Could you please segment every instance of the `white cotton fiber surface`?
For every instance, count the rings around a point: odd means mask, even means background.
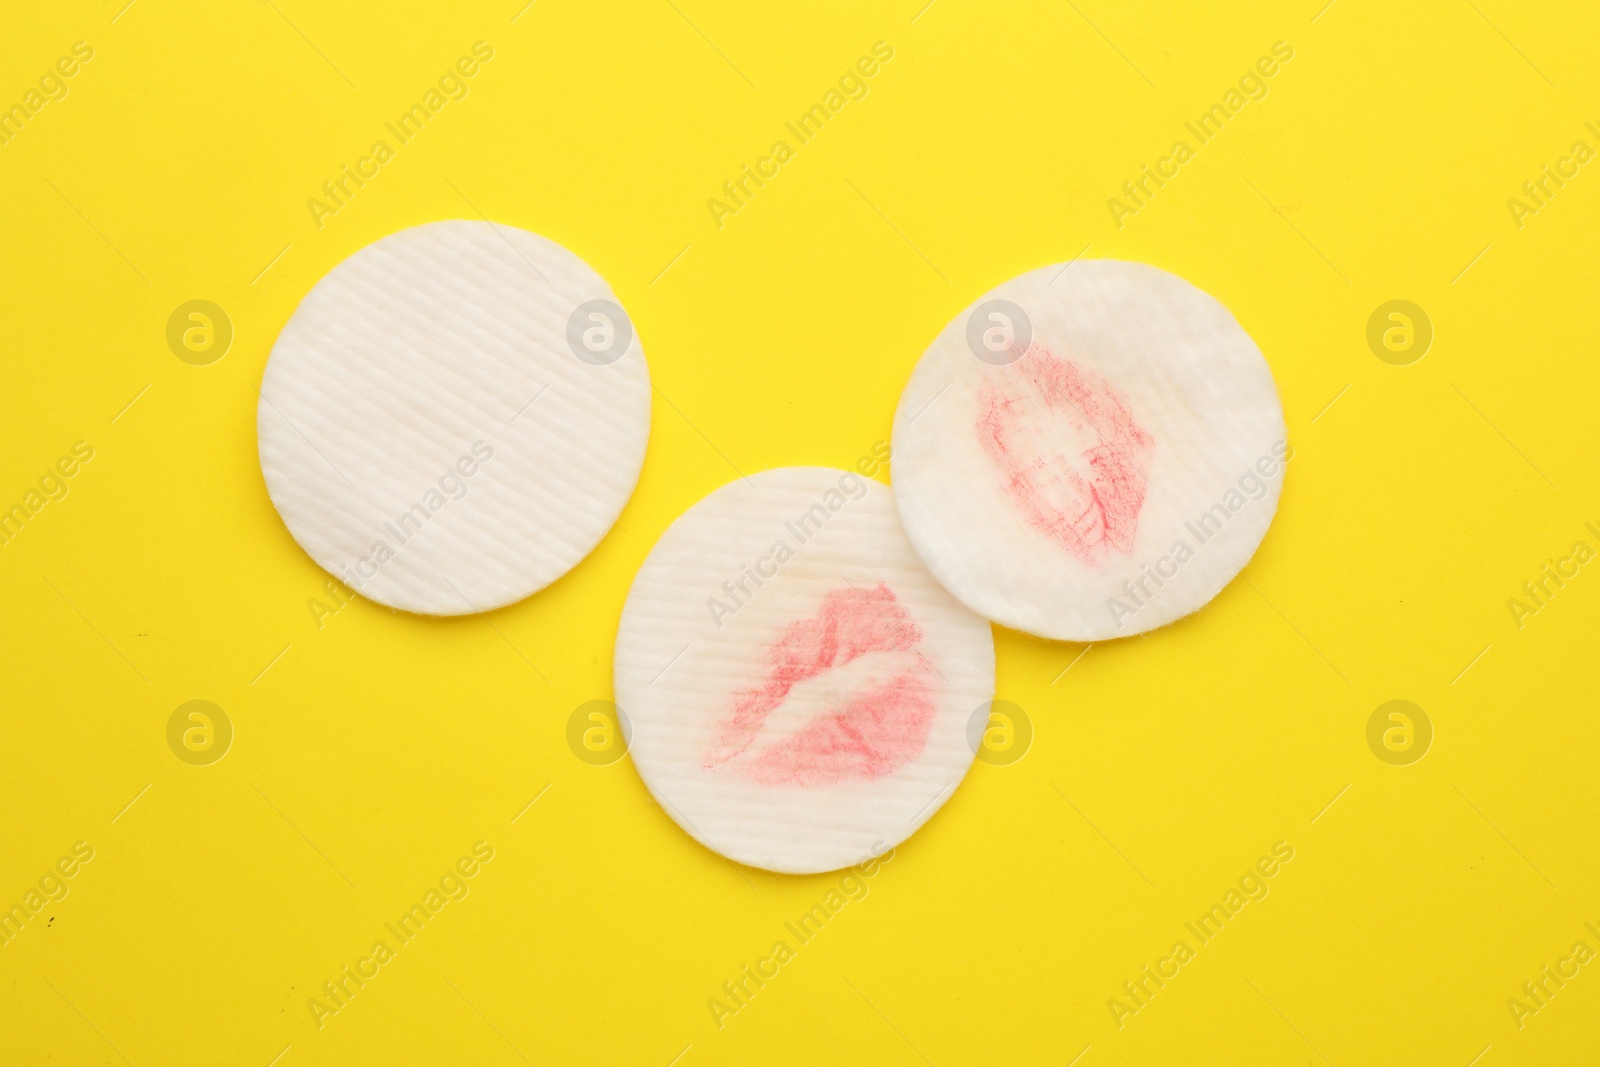
[[[944,328],[920,360],[899,402],[893,432],[895,494],[908,535],[933,574],[959,599],[986,618],[1055,640],[1095,641],[1147,631],[1198,610],[1228,584],[1253,555],[1275,514],[1289,451],[1276,387],[1260,350],[1221,303],[1180,278],[1144,264],[1092,259],[1029,272],[988,293]]]
[[[630,755],[648,788],[672,818],[701,843],[740,863],[786,873],[824,872],[863,861],[909,837],[950,796],[975,757],[968,739],[968,720],[993,696],[994,654],[989,625],[960,605],[928,574],[903,534],[888,487],[852,472],[812,467],[769,470],[728,484],[697,503],[669,527],[638,572],[625,605],[615,649],[615,701],[632,726]]]
[[[650,387],[645,360],[634,330],[603,279],[568,250],[529,232],[479,221],[448,221],[419,226],[383,238],[340,263],[305,296],[278,338],[265,370],[258,413],[259,454],[269,495],[297,542],[325,569],[373,601],[422,614],[455,615],[501,607],[545,587],[583,559],[613,525],[638,479],[649,429]]]

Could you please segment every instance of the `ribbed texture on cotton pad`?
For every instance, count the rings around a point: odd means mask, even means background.
[[[1270,370],[1256,345],[1221,303],[1180,278],[1145,264],[1091,260],[1030,271],[986,294],[947,325],[918,362],[897,409],[893,433],[895,494],[908,535],[933,574],[960,600],[986,618],[1044,637],[1091,642],[1140,632],[1171,622],[1204,606],[1247,564],[1269,527],[1280,495],[1287,447],[1283,416]],[[969,339],[969,319],[995,299],[1021,307],[1032,338],[1027,348],[979,359]],[[1004,328],[985,308],[980,326]]]
[[[989,625],[956,602],[927,572],[904,536],[887,487],[842,470],[786,467],[752,475],[719,488],[677,519],[652,550],[632,585],[619,628],[615,657],[616,701],[632,724],[631,756],[644,781],[666,812],[701,843],[740,863],[788,873],[823,872],[859,862],[906,839],[949,798],[974,759],[966,728],[975,710],[993,696],[994,654]],[[752,692],[773,693],[774,677],[802,676],[750,732],[727,729]],[[838,731],[822,729],[831,714],[854,708],[859,715]],[[794,554],[780,563],[779,543]]]
[[[340,263],[308,293],[278,338],[264,374],[258,418],[260,460],[270,496],[294,537],[319,564],[374,601],[419,613],[453,615],[502,607],[546,586],[582,560],[612,526],[636,484],[648,436],[650,408],[649,374],[636,332],[622,357],[603,367],[579,360],[567,345],[567,323],[576,307],[590,300],[616,300],[605,281],[573,254],[536,234],[487,222],[451,221],[420,226],[383,238]],[[463,477],[456,465],[464,456],[475,473]],[[379,565],[380,545],[392,555]]]

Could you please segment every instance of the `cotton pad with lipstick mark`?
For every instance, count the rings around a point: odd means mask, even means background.
[[[615,655],[615,700],[632,725],[630,754],[645,783],[667,813],[701,843],[738,862],[786,873],[824,872],[860,862],[906,839],[950,796],[975,757],[966,731],[974,710],[993,696],[994,656],[989,624],[960,605],[928,573],[903,535],[889,488],[856,472],[811,467],[770,470],[728,483],[678,518],[656,544],[633,582],[621,619]]]
[[[448,221],[404,229],[360,250],[334,268],[304,297],[275,343],[263,377],[258,414],[259,456],[269,495],[293,536],[315,561],[357,592],[388,606],[426,614],[455,615],[502,607],[546,586],[585,558],[614,523],[637,482],[649,430],[650,384],[642,350],[631,324],[604,280],[575,255],[532,232],[476,221]]]
[[[1091,259],[1029,272],[988,293],[949,324],[923,355],[901,397],[894,424],[895,493],[908,535],[934,575],[960,600],[985,617],[1038,636],[1093,642],[1150,630],[1195,611],[1215,596],[1250,560],[1275,514],[1289,451],[1276,387],[1261,351],[1222,304],[1182,279],[1145,264]]]

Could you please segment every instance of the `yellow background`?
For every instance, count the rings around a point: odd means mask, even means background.
[[[1109,4],[866,3],[793,9],[712,0],[358,5],[279,0],[9,3],[0,35],[0,103],[13,103],[78,39],[96,55],[0,154],[5,325],[0,504],[10,506],[79,439],[96,455],[0,554],[5,705],[0,720],[0,904],[17,900],[79,839],[96,855],[0,954],[0,1060],[8,1064],[714,1063],[1385,1064],[1575,1064],[1600,1058],[1600,963],[1591,963],[1519,1030],[1505,1002],[1600,923],[1595,646],[1600,564],[1591,563],[1519,630],[1506,601],[1600,521],[1595,353],[1600,164],[1591,163],[1520,229],[1505,202],[1600,123],[1600,16],[1579,2]],[[610,695],[611,642],[631,575],[671,519],[734,474],[787,464],[849,465],[887,435],[900,387],[935,332],[993,284],[1086,251],[1176,271],[1227,304],[1267,354],[1296,450],[1277,520],[1249,569],[1198,616],[1142,637],[1082,648],[997,631],[998,695],[1026,709],[1037,737],[1020,763],[977,767],[945,807],[749,1005],[717,1029],[706,1003],[837,881],[740,870],[699,847],[651,802],[629,763],[586,766],[564,741],[573,708]],[[256,387],[275,336],[310,285],[351,252],[401,227],[479,213],[559,240],[608,278],[637,325],[657,390],[650,448],[637,493],[598,551],[548,591],[490,616],[426,621],[358,601],[317,625],[308,606],[325,581],[272,511],[256,464]],[[412,944],[319,1030],[305,1002],[480,839],[496,856]],[[305,204],[479,39],[496,50],[469,88],[319,230]],[[1120,1030],[1106,1005],[1279,839],[1296,850],[1270,887]],[[895,55],[828,127],[719,230],[705,204],[880,39]],[[1281,39],[1295,56],[1151,203],[1118,229],[1105,203]],[[1372,309],[1400,297],[1426,308],[1437,336],[1420,363],[1386,366],[1364,341]],[[1372,709],[1397,697],[1425,708],[1437,735],[1420,763],[1386,766],[1364,740]],[[224,707],[237,734],[220,763],[188,767],[166,747],[168,716],[196,697]],[[168,315],[193,298],[225,307],[236,338],[213,366],[180,363],[164,341]]]

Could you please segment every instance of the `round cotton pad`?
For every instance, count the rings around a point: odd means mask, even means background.
[[[895,493],[907,533],[929,568],[954,595],[981,615],[1014,628],[1054,639],[1094,641],[1151,630],[1199,609],[1248,563],[1275,514],[1288,454],[1283,417],[1271,373],[1257,346],[1220,302],[1177,277],[1147,265],[1107,260],[1058,265],[1024,274],[992,290],[948,325],[921,358],[899,402],[893,432]]]
[[[533,233],[480,221],[448,221],[419,226],[383,238],[340,263],[306,295],[277,339],[265,371],[258,413],[259,454],[269,495],[296,540],[317,562],[355,590],[380,603],[418,613],[453,615],[499,608],[545,587],[583,559],[613,525],[638,479],[649,429],[650,387],[644,356],[631,324],[606,283],[574,254]]]
[[[906,839],[949,797],[975,757],[966,732],[975,709],[993,696],[994,654],[989,625],[956,602],[924,569],[900,528],[889,488],[852,472],[811,467],[770,470],[729,484],[707,496],[673,523],[641,566],[623,610],[615,657],[615,699],[632,724],[631,755],[647,787],[670,815],[699,842],[738,862],[785,873],[815,873],[860,863]]]

